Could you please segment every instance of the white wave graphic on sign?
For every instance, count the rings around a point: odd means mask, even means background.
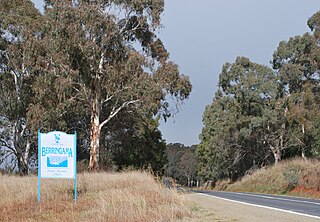
[[[66,156],[48,156],[47,159],[47,167],[68,167],[68,157]]]

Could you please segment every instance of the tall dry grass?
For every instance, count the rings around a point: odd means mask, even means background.
[[[27,177],[23,177],[0,175],[0,221],[110,221],[114,222],[170,221],[189,215],[189,210],[185,207],[182,199],[176,191],[166,189],[159,183],[149,173],[143,172],[125,172],[121,173],[85,173],[78,176],[78,198],[76,203],[73,202],[73,180],[65,180],[41,179],[41,204],[37,203],[37,177],[33,176]]]
[[[226,190],[232,191],[255,192],[263,193],[282,194],[290,194],[302,196],[313,197],[320,198],[320,161],[316,160],[304,160],[299,158],[299,159],[286,160],[281,162],[277,165],[270,167],[257,170],[253,174],[244,176],[241,180],[233,184],[229,185]]]

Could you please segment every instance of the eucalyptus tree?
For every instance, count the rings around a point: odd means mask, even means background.
[[[166,147],[166,154],[168,161],[164,168],[164,175],[175,179],[181,184],[191,186],[191,181],[195,181],[197,178],[198,168],[197,170],[198,160],[196,151],[198,146],[194,145],[189,147],[179,143],[174,144],[168,144]]]
[[[285,125],[285,121],[284,117],[285,113],[285,109],[282,103],[278,98],[278,92],[279,86],[277,73],[268,67],[250,62],[248,58],[239,57],[234,64],[225,64],[219,78],[219,84],[226,95],[234,98],[238,104],[239,119],[238,117],[239,131],[240,135],[254,146],[258,144],[263,147],[267,146],[274,156],[275,164],[281,159],[281,152],[286,148]]]
[[[238,134],[236,126],[237,118],[237,107],[234,98],[225,96],[221,90],[218,90],[211,105],[206,106],[203,116],[203,122],[204,126],[200,135],[200,139],[201,143],[198,145],[197,149],[199,161],[198,168],[199,172],[198,173],[200,178],[204,180],[211,180],[216,181],[222,178],[229,178],[235,175],[236,166],[243,157],[243,153],[240,144],[238,144]]]
[[[160,26],[160,16],[164,9],[164,0],[156,0],[128,1],[123,0],[69,1],[47,0],[44,15],[44,22],[42,43],[46,46],[46,53],[43,59],[46,61],[46,69],[57,75],[70,80],[72,87],[72,95],[82,102],[83,107],[90,116],[90,158],[89,169],[94,170],[99,168],[100,140],[102,129],[116,116],[124,109],[128,110],[141,109],[153,115],[161,113],[165,118],[170,116],[169,104],[166,100],[166,95],[171,94],[174,101],[179,102],[187,98],[191,90],[191,85],[187,77],[180,74],[178,66],[168,60],[169,55],[161,41],[156,35],[156,31]]]
[[[196,145],[194,145],[192,146],[187,148],[184,153],[180,159],[180,164],[179,164],[184,177],[187,182],[186,184],[190,187],[196,185],[197,177],[198,168],[197,170],[198,161],[196,151]]]
[[[320,39],[320,11],[317,12],[309,18],[307,23],[309,27],[313,33],[315,38],[319,41]],[[319,42],[318,43],[319,45]]]
[[[222,67],[222,71],[219,76],[219,90],[216,94],[211,105],[207,106],[203,118],[204,127],[200,136],[201,142],[198,148],[199,158],[199,175],[204,179],[217,180],[223,178],[229,178],[233,180],[243,175],[252,168],[258,167],[269,164],[271,162],[270,158],[272,155],[276,164],[281,158],[282,151],[286,148],[284,109],[277,99],[278,93],[278,78],[276,73],[271,69],[265,66],[254,63],[244,57],[238,57],[234,63],[227,63]]]
[[[185,152],[185,150],[188,148],[183,145],[184,144],[177,143],[173,143],[175,144],[167,144],[166,147],[166,154],[168,162],[165,164],[164,169],[164,176],[173,178],[177,180],[181,183],[185,183],[183,172],[180,165],[180,161]]]
[[[138,110],[134,110],[134,114],[131,109],[130,112],[122,112],[117,116],[103,130],[104,134],[103,138],[108,145],[108,150],[102,150],[107,147],[102,147],[101,161],[112,161],[115,166],[119,169],[124,169],[128,167],[142,169],[150,169],[160,175],[163,175],[163,168],[167,161],[165,153],[166,149],[166,145],[158,128],[159,124],[159,119],[146,115]]]
[[[291,38],[287,41],[282,41],[273,55],[273,66],[279,74],[283,92],[282,97],[287,105],[287,118],[290,124],[289,128],[291,133],[290,140],[293,148],[296,147],[300,150],[302,158],[306,158],[306,152],[309,156],[312,148],[315,127],[314,123],[319,117],[317,110],[320,106],[319,99],[320,63],[319,30],[319,12],[311,17],[308,22],[309,27],[315,32],[311,33],[306,33],[301,36],[296,36]]]
[[[299,93],[303,91],[303,87],[306,83],[317,85],[319,81],[319,57],[320,49],[313,35],[306,33],[302,36],[296,36],[291,38],[287,41],[281,41],[278,47],[273,55],[273,68],[279,72],[281,83],[283,87],[285,95],[287,95],[295,93]]]
[[[294,156],[300,154],[305,160],[307,156],[311,157],[313,155],[314,143],[317,143],[316,138],[318,137],[314,134],[318,134],[317,126],[317,122],[320,117],[319,112],[319,108],[320,108],[318,99],[314,93],[314,88],[311,84],[306,84],[303,88],[301,93],[294,93],[286,98],[288,108],[286,117],[288,121],[288,128],[290,135],[290,144],[291,148],[294,152]]]
[[[24,175],[28,173],[28,162],[31,150],[31,142],[30,132],[26,118],[28,104],[32,96],[30,87],[33,76],[33,67],[35,64],[35,55],[37,51],[36,39],[41,18],[39,11],[34,6],[32,2],[27,0],[20,1],[16,0],[2,0],[0,3],[0,57],[0,116],[0,146],[4,147],[2,155],[2,160],[12,157],[13,154],[17,163],[19,172]]]

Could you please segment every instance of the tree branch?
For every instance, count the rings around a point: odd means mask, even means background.
[[[117,90],[113,93],[114,94],[110,96],[108,95],[107,94],[106,99],[103,100],[100,104],[101,107],[106,103],[108,102],[116,96],[114,95],[118,95],[117,94],[122,92],[128,89],[132,89],[132,87],[124,87],[121,89]],[[117,100],[116,105],[118,101],[119,100]],[[113,112],[115,109],[114,107]]]
[[[110,114],[108,118],[99,125],[99,130],[101,130],[103,126],[107,123],[116,115],[124,108],[131,104],[133,104],[139,102],[139,100],[133,100],[125,102],[122,105],[117,108],[114,107]]]
[[[14,153],[16,153],[15,149],[8,145],[8,143],[2,139],[0,139],[0,143],[2,143],[0,145],[10,150]]]
[[[16,155],[10,152],[8,152],[4,154],[3,155],[0,159],[0,164],[2,164],[6,159],[12,155]]]
[[[104,51],[103,53],[102,51],[101,56],[99,63],[99,73],[102,74],[103,73],[103,69],[104,57]]]
[[[101,107],[106,103],[111,100],[114,96],[114,95],[110,96],[107,96],[106,99],[101,102]]]

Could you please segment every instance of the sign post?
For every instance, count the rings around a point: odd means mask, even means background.
[[[75,202],[77,197],[76,186],[77,185],[76,180],[76,132],[73,134],[67,134],[63,132],[57,131],[46,133],[41,133],[39,129],[38,134],[38,203],[40,203],[41,185],[41,178],[67,179],[74,179],[74,200]]]

